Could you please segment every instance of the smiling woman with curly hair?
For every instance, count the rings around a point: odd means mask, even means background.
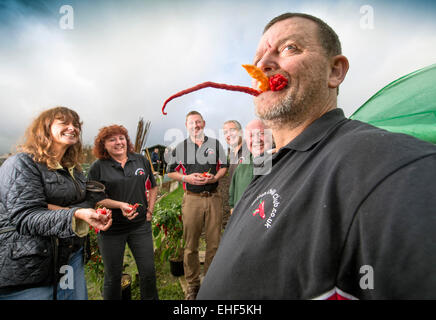
[[[158,191],[150,164],[143,155],[135,153],[126,128],[120,125],[111,125],[100,129],[94,143],[93,153],[98,159],[91,165],[88,176],[93,180],[99,181],[105,185],[108,198],[101,201],[97,204],[113,209],[113,224],[110,230],[99,233],[97,238],[104,265],[104,285],[103,296],[105,300],[116,300],[121,299],[121,281],[124,251],[127,243],[132,252],[138,268],[140,279],[140,290],[142,299],[158,299],[154,262],[153,244],[150,221]],[[147,199],[147,188],[149,195]]]
[[[18,150],[26,153],[32,155],[35,161],[41,163],[46,164],[48,168],[53,170],[57,168],[59,163],[66,167],[76,166],[79,170],[82,161],[81,122],[78,114],[73,110],[63,107],[55,107],[41,113],[31,124],[25,132],[24,143],[18,147]],[[61,154],[56,151],[56,140],[52,137],[51,127],[55,120],[61,123],[71,123],[76,129],[78,135],[74,138],[77,142],[68,146],[60,159]]]
[[[127,150],[130,154],[134,152],[134,147],[130,140],[127,129],[121,125],[113,125],[101,128],[95,140],[93,150],[94,155],[99,159],[108,159],[111,157],[105,147],[105,141],[110,137],[116,135],[121,135],[125,137],[126,141]]]
[[[83,260],[85,237],[89,229],[89,225],[106,231],[112,223],[111,212],[107,215],[100,215],[93,209],[95,202],[104,198],[104,193],[93,200],[89,197],[90,193],[86,189],[86,180],[80,168],[82,151],[80,118],[75,111],[64,107],[55,107],[41,113],[32,123],[26,131],[24,142],[19,148],[20,152],[7,159],[0,169],[0,300],[55,299],[70,300],[87,299],[87,290],[85,281]],[[65,266],[69,266],[68,276],[72,283],[67,286],[62,286],[59,280],[61,271]]]

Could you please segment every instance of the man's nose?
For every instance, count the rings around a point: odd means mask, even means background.
[[[256,66],[262,70],[265,73],[278,69],[278,64],[276,60],[273,52],[269,51],[265,52],[261,59],[258,62]]]

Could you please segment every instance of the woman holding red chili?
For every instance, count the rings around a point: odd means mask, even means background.
[[[98,214],[93,208],[96,202],[104,198],[103,188],[98,191],[92,192],[81,169],[82,152],[81,129],[82,124],[79,116],[75,111],[65,107],[56,107],[44,111],[35,118],[27,129],[23,143],[18,149],[18,153],[8,158],[0,168],[0,300],[88,300],[83,257],[89,225],[103,230],[110,228],[112,220],[110,211],[105,215]]]
[[[116,300],[121,299],[121,280],[125,247],[127,243],[133,254],[139,271],[141,299],[158,299],[156,283],[151,225],[150,221],[157,195],[157,186],[149,164],[145,157],[135,153],[126,129],[119,124],[101,128],[95,140],[93,152],[98,159],[92,165],[89,172],[89,178],[100,182],[105,185],[108,199],[101,200],[98,204],[112,209],[113,224],[110,230],[98,233],[98,241],[104,264],[104,285],[103,296],[105,300]],[[149,198],[147,201],[147,189],[149,189]]]

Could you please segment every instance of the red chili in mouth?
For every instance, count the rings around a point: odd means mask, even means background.
[[[171,96],[165,101],[163,106],[162,108],[162,112],[165,116],[166,115],[165,108],[167,104],[167,103],[176,98],[184,95],[204,88],[211,87],[219,89],[223,89],[233,91],[237,91],[250,94],[250,95],[257,96],[262,92],[255,89],[249,87],[232,85],[223,84],[212,82],[205,82],[199,84],[195,86],[181,91]]]
[[[288,81],[283,75],[279,74],[275,74],[269,78],[269,83],[271,91],[278,91],[283,89],[287,85]]]

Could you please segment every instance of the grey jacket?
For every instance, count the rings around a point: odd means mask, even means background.
[[[73,215],[78,208],[93,207],[98,199],[86,198],[86,178],[80,171],[74,170],[74,180],[66,169],[50,170],[44,165],[37,163],[27,154],[20,153],[8,158],[0,168],[0,289],[15,289],[19,287],[30,287],[49,284],[53,282],[56,266],[67,262],[70,252],[83,244],[83,239],[77,237],[73,230]],[[55,261],[54,254],[58,248],[52,244],[60,242],[59,257],[67,261]],[[62,210],[48,210],[47,204],[51,204],[70,208]]]

